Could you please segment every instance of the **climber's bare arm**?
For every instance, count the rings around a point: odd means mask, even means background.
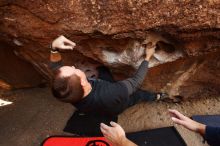
[[[54,70],[60,67],[61,66],[62,66],[61,62],[62,58],[60,52],[59,54],[59,50],[73,50],[73,49],[76,45],[75,43],[66,38],[62,35],[60,36],[53,41],[51,45],[51,52],[50,56],[51,68]]]

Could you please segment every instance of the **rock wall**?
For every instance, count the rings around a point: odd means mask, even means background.
[[[155,91],[165,91],[174,96],[181,96],[185,98],[198,98],[206,96],[213,96],[220,95],[220,7],[220,2],[217,0],[198,1],[190,0],[179,1],[169,0],[164,1],[160,0],[117,0],[113,1],[101,0],[49,0],[45,1],[41,0],[36,1],[32,0],[0,0],[0,36],[1,45],[8,50],[13,50],[15,56],[2,58],[1,70],[0,75],[2,88],[6,88],[6,85],[12,88],[31,87],[41,85],[51,78],[51,73],[48,67],[49,49],[48,47],[52,40],[62,34],[76,42],[77,46],[74,51],[62,52],[65,65],[74,65],[84,70],[88,69],[84,66],[93,66],[97,64],[103,64],[111,68],[116,78],[121,79],[132,75],[135,70],[143,59],[144,55],[144,50],[140,44],[144,41],[147,43],[151,43],[157,47],[156,53],[150,62],[150,71],[143,84],[143,88]],[[16,56],[28,63],[31,67],[24,67],[23,63],[17,63],[20,69],[26,68],[25,73],[34,74],[31,78],[17,77],[17,83],[14,82],[14,78],[10,77],[11,70],[4,69],[10,66],[9,62],[16,62]]]

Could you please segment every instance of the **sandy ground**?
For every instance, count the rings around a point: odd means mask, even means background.
[[[36,146],[41,144],[43,140],[49,136],[54,135],[70,135],[62,131],[67,121],[71,115],[74,109],[71,105],[61,103],[55,100],[52,96],[48,88],[37,88],[33,89],[19,90],[11,92],[4,92],[0,93],[0,98],[14,103],[4,106],[0,106],[0,117],[1,115],[0,124],[1,129],[0,132],[0,146]],[[130,108],[123,113],[119,117],[119,122],[125,130],[127,132],[132,132],[136,131],[169,126],[173,125],[167,113],[167,109],[170,108],[178,109],[180,111],[189,116],[196,114],[220,114],[220,98],[205,98],[198,101],[194,100],[182,102],[181,104],[177,104],[160,102],[146,103],[142,103]],[[179,126],[174,125],[180,133],[184,139],[188,146],[206,146],[202,142],[202,138],[198,135],[191,132]]]

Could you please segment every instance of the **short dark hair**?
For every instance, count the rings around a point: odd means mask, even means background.
[[[58,71],[56,71],[52,81],[52,88],[51,88],[53,96],[57,98],[59,100],[63,102],[74,103],[72,104],[76,103],[82,99],[84,92],[80,81],[80,77],[74,74],[70,76],[66,77],[61,76],[59,69]]]

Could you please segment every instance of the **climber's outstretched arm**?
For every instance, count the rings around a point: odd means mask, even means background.
[[[150,59],[153,55],[155,51],[155,46],[147,46],[146,49],[146,55],[145,59],[141,64],[136,72],[132,77],[122,81],[126,86],[128,90],[128,94],[130,95],[134,93],[140,86],[142,83],[143,82],[148,70],[148,63]]]
[[[60,52],[59,54],[59,50],[73,50],[73,49],[76,45],[76,44],[68,39],[62,35],[60,36],[54,40],[51,44],[51,48],[50,61],[50,65],[52,70],[55,70],[62,66],[62,58]]]

